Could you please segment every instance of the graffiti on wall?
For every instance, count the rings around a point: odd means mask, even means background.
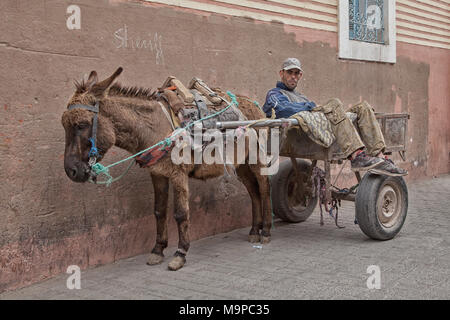
[[[116,49],[144,50],[146,50],[150,53],[154,55],[156,65],[164,65],[164,56],[162,46],[162,36],[156,32],[152,34],[153,33],[148,33],[146,37],[135,36],[131,33],[126,24],[121,28],[120,28],[114,32],[114,42]]]
[[[162,36],[156,32],[154,33],[147,33],[147,36],[134,35],[129,31],[128,27],[125,23],[121,28],[117,29],[114,33],[114,45],[116,49],[145,50],[152,54],[157,65],[164,65],[164,56],[162,46]],[[81,30],[81,10],[79,6],[75,5],[71,5],[67,7],[66,14],[70,15],[66,19],[66,25],[69,30]]]

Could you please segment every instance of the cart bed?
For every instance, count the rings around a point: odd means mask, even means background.
[[[317,160],[337,160],[345,158],[336,142],[334,142],[328,149],[315,143],[302,131],[296,128],[291,128],[287,134],[287,139],[285,143],[283,143],[280,153],[281,156],[297,158],[301,158]],[[409,114],[375,113],[376,117],[379,122],[385,140],[386,146],[385,153],[390,153],[398,151],[403,159],[406,146],[407,123],[409,118]]]

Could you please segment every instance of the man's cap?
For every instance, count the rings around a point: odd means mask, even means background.
[[[299,71],[303,71],[301,65],[300,61],[298,59],[294,58],[288,58],[283,62],[282,66],[282,70],[288,70],[293,69],[295,68],[301,70]]]

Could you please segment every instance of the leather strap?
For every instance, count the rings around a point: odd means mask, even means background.
[[[204,98],[197,90],[194,89],[190,91],[194,94],[194,96],[196,105],[199,111],[199,114],[201,119],[206,117],[210,114],[206,104],[206,102]],[[210,119],[202,121],[205,128],[213,128],[215,124],[215,120]]]
[[[175,127],[172,119],[169,113],[165,107],[162,103],[163,102],[158,101],[158,102],[160,105],[163,112],[170,123],[172,127],[173,130],[175,130]]]

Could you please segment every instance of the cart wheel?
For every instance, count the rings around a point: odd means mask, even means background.
[[[281,162],[278,173],[271,178],[271,186],[272,204],[275,215],[284,221],[296,223],[305,221],[313,212],[317,204],[317,197],[312,195],[311,164],[304,160],[297,159],[298,177],[296,177],[296,172],[293,167],[291,161],[287,161]]]
[[[356,219],[363,233],[372,238],[378,240],[388,240],[394,238],[401,229],[406,218],[408,206],[408,195],[406,183],[402,177],[393,177],[367,173],[363,178],[358,188],[355,203]]]

